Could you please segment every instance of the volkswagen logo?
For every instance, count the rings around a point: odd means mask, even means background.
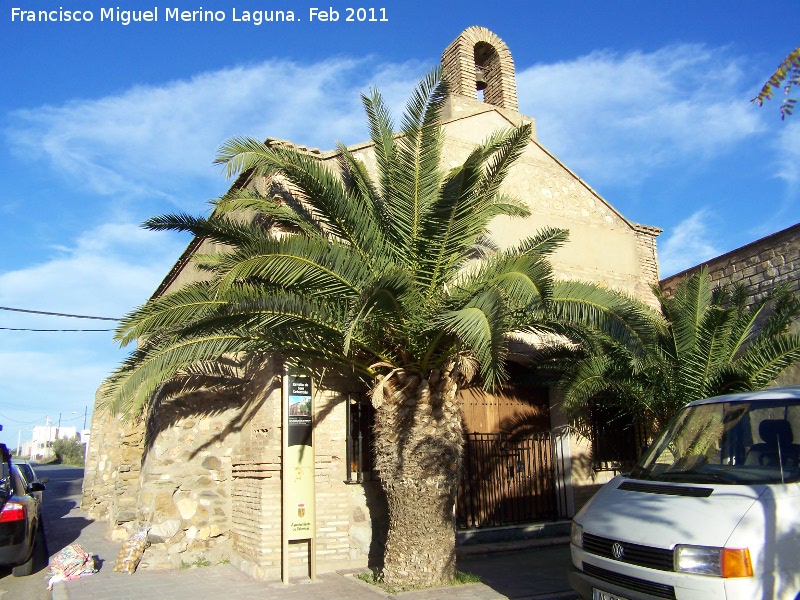
[[[624,550],[623,546],[619,543],[614,543],[612,546],[612,553],[615,559],[619,560],[623,558],[624,554]]]

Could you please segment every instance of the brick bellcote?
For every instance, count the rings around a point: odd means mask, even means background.
[[[477,26],[472,26],[463,31],[445,50],[442,56],[442,65],[445,79],[449,82],[452,94],[480,100],[476,87],[476,67],[482,68],[486,82],[486,87],[483,91],[483,101],[488,104],[502,108],[518,111],[518,106],[514,65],[510,51],[504,42],[490,30]]]

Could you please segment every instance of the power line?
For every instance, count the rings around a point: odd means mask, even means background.
[[[7,417],[4,415],[0,414],[0,417],[8,421],[11,421],[18,424],[27,425],[38,423],[42,419],[37,419],[33,421],[20,421]]]
[[[62,313],[24,309],[0,306],[0,310],[36,314],[51,316],[55,316],[73,318],[98,320],[119,321],[119,318],[113,318],[93,316],[81,315]],[[99,329],[94,331],[100,331]]]

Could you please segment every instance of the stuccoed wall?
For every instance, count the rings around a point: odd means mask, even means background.
[[[491,223],[491,237],[503,249],[532,235],[544,227],[557,227],[569,230],[569,241],[552,255],[552,263],[557,278],[594,282],[638,298],[656,308],[657,303],[651,289],[658,281],[656,241],[661,229],[630,222],[617,212],[610,204],[533,138],[506,178],[503,191],[519,198],[529,206],[532,215],[524,219],[498,218]],[[529,117],[468,98],[452,97],[446,106],[443,125],[446,139],[442,168],[450,168],[462,163],[478,142],[486,138],[489,132],[533,121]],[[371,172],[375,171],[376,163],[371,142],[350,147]],[[334,161],[336,153],[320,153],[322,161]]]

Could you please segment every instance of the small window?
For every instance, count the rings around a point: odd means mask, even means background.
[[[646,433],[643,426],[635,421],[632,415],[623,409],[598,399],[591,403],[589,416],[591,433],[593,468],[597,470],[611,470],[615,471],[631,468],[638,458],[639,450],[646,441]]]
[[[372,479],[373,463],[373,439],[374,409],[366,394],[348,394],[347,405],[347,483],[359,483],[363,481]]]

